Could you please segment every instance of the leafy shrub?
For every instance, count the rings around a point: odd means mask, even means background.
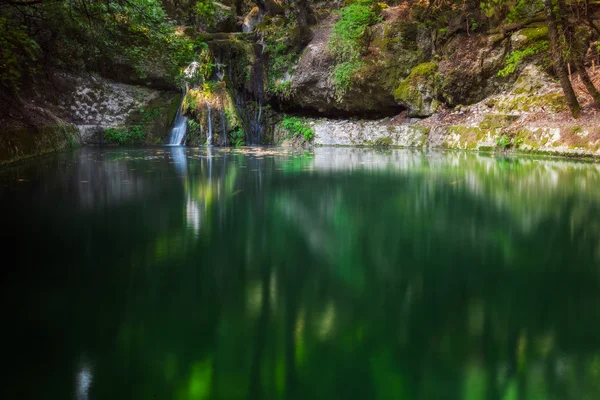
[[[354,75],[363,68],[364,64],[361,58],[367,47],[368,43],[368,27],[378,21],[378,16],[374,9],[378,6],[373,1],[365,0],[359,0],[339,10],[340,19],[333,27],[332,33],[328,43],[329,50],[337,64],[332,71],[332,79],[338,98],[342,97],[351,87]]]
[[[332,73],[334,86],[338,97],[342,97],[352,86],[354,76],[363,68],[364,64],[360,59],[354,59],[349,61],[343,62],[339,64],[334,68]]]
[[[139,78],[146,78],[149,61],[164,71],[164,76],[174,83],[178,81],[182,66],[186,65],[193,59],[195,51],[192,40],[178,33],[173,23],[169,21],[160,0],[105,0],[101,1],[50,1],[16,2],[13,10],[3,6],[0,22],[0,84],[16,91],[20,83],[26,78],[24,74],[53,68],[101,72],[116,64],[126,64],[136,71]]]
[[[141,117],[141,121],[144,125],[145,124],[149,123],[159,118],[160,118],[160,111],[158,107],[154,107],[149,109],[142,108],[140,109]]]
[[[23,26],[17,26],[11,21],[5,18],[0,18],[0,48],[3,50],[0,53],[0,83],[19,89],[21,77],[26,73],[33,74],[37,71],[36,65],[36,61],[40,54],[40,48],[37,42],[29,37]]]
[[[283,127],[293,136],[303,136],[306,141],[310,141],[314,136],[314,132],[312,128],[304,121],[301,118],[288,116],[284,116],[282,123]]]
[[[216,6],[212,0],[198,0],[195,6],[195,11],[199,18],[200,18],[209,26],[214,24],[215,22],[217,11]]]
[[[511,140],[508,136],[504,135],[502,135],[496,139],[496,142],[497,146],[503,149],[504,149],[508,148],[511,144]]]
[[[230,141],[233,146],[237,147],[245,145],[245,134],[242,128],[238,126],[234,128],[234,129],[230,134]]]
[[[202,127],[200,123],[195,120],[191,118],[188,118],[187,123],[187,133],[189,137],[194,138],[198,138],[201,136],[202,132]]]
[[[505,63],[505,67],[496,74],[500,77],[505,77],[510,75],[514,73],[520,64],[522,60],[528,57],[536,55],[543,52],[547,51],[549,47],[549,41],[543,41],[519,51],[514,51],[510,53]]]
[[[137,125],[127,127],[119,128],[108,128],[104,133],[104,139],[106,143],[112,143],[121,145],[126,144],[136,144],[141,143],[145,140],[147,132],[142,128],[144,127]]]
[[[520,21],[524,19],[533,17],[542,10],[542,0],[519,0],[515,6],[511,8],[509,12],[507,17],[507,21],[512,23]]]
[[[267,88],[267,91],[281,99],[288,100],[290,99],[293,93],[290,80],[282,82],[277,82]]]
[[[263,23],[259,25],[258,30],[264,41],[264,51],[268,56],[268,73],[267,92],[271,94],[284,99],[291,95],[291,86],[285,83],[289,80],[293,68],[299,57],[299,48],[293,33],[297,32],[295,20],[291,17],[288,21],[284,22],[278,17],[273,18],[265,17]],[[250,69],[246,68],[246,81],[250,81]]]

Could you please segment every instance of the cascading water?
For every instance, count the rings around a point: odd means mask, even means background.
[[[169,145],[181,145],[186,134],[187,128],[187,120],[188,118],[183,115],[182,110],[181,105],[178,110],[176,115],[174,124],[169,138]]]
[[[198,61],[194,61],[184,70],[185,86],[182,90],[182,99],[176,115],[172,130],[171,131],[168,144],[178,146],[182,144],[187,131],[187,117],[183,115],[183,101],[189,89],[188,83],[197,77],[200,65]]]
[[[211,108],[210,103],[207,102],[207,122],[208,126],[207,143],[209,146],[212,145],[213,137],[212,121],[211,114]]]

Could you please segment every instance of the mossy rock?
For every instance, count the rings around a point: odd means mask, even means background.
[[[436,98],[438,75],[438,64],[435,62],[427,62],[418,65],[413,69],[408,77],[401,82],[394,92],[395,100],[401,105],[407,108],[411,117],[427,117],[433,115],[439,106],[439,103]]]
[[[506,128],[520,118],[516,115],[500,114],[489,114],[485,115],[482,121],[479,126],[483,129],[494,130]]]
[[[548,28],[545,24],[540,26],[530,27],[518,31],[513,34],[511,38],[512,51],[518,51],[523,50],[531,46],[536,43],[548,40]]]
[[[130,114],[125,123],[115,128],[128,130],[140,128],[144,133],[144,139],[139,143],[150,144],[157,144],[162,143],[164,139],[169,133],[169,129],[173,123],[180,104],[182,95],[180,93],[168,92],[164,92],[139,109]]]
[[[551,112],[561,112],[569,109],[565,98],[563,94],[554,92],[540,95],[536,95],[522,94],[514,96],[509,96],[503,99],[500,99],[496,105],[496,110],[503,112],[536,112],[540,111]]]
[[[6,129],[0,135],[0,165],[58,151],[75,148],[81,146],[81,141],[77,129],[74,125],[68,124],[57,120],[54,124],[35,127],[25,127]]]

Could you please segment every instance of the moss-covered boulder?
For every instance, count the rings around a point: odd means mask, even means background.
[[[34,106],[26,105],[24,111],[29,114],[29,119],[25,124],[17,121],[8,121],[0,133],[0,165],[58,151],[77,147],[82,144],[77,128],[73,125],[60,119],[47,110]]]
[[[407,108],[411,117],[427,117],[433,115],[439,106],[437,99],[437,87],[439,78],[438,71],[438,64],[434,61],[421,64],[414,68],[408,77],[401,82],[394,92],[395,99],[401,105]]]
[[[332,15],[315,27],[313,39],[305,49],[295,67],[291,71],[291,98],[283,105],[291,109],[306,109],[325,116],[345,116],[349,115],[370,116],[395,115],[403,110],[394,99],[394,91],[401,80],[407,77],[411,70],[429,57],[429,35],[426,29],[418,24],[388,17],[383,21],[369,27],[368,35],[369,41],[368,50],[361,59],[362,66],[353,75],[349,86],[341,95],[335,88],[333,74],[336,64],[329,51],[328,44],[336,17]]]
[[[546,24],[536,25],[527,27],[516,32],[511,36],[511,47],[512,51],[518,51],[523,50],[537,43],[549,40],[548,39],[548,28]]]

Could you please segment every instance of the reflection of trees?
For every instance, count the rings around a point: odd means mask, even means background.
[[[328,151],[327,158],[270,154],[189,150],[185,170],[161,170],[162,178],[173,178],[169,193],[156,194],[143,208],[124,203],[110,215],[89,213],[82,238],[74,238],[74,258],[86,257],[87,273],[75,270],[77,286],[89,288],[84,294],[65,283],[62,306],[79,322],[71,337],[93,362],[95,398],[155,398],[420,399],[533,399],[598,398],[600,394],[600,313],[598,200],[600,193],[597,166],[551,161],[498,159],[453,153],[442,156],[417,152],[382,153],[344,150]],[[190,201],[201,215],[200,231],[188,208]],[[346,152],[351,155],[351,168],[343,169]],[[90,240],[104,246],[85,248]],[[47,262],[63,259],[55,253]],[[145,221],[137,225],[118,221]]]

